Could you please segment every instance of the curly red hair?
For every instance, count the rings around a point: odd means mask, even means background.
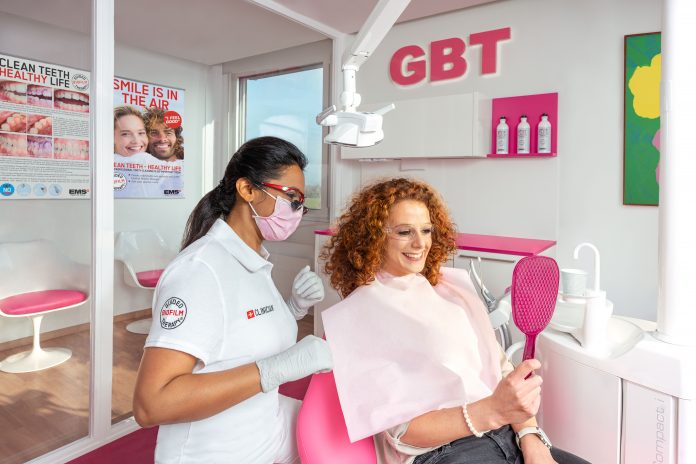
[[[329,240],[319,256],[325,263],[324,270],[330,277],[331,285],[344,297],[357,288],[373,281],[382,264],[386,238],[385,227],[392,207],[397,203],[404,200],[413,200],[421,202],[427,207],[433,227],[432,244],[424,268],[421,272],[433,286],[437,284],[440,276],[440,267],[456,249],[456,229],[438,192],[425,182],[402,178],[397,178],[378,182],[365,187],[354,196],[346,212],[339,218],[336,232]]]

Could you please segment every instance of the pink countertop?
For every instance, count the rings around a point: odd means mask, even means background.
[[[331,229],[323,229],[321,230],[315,230],[314,233],[316,235],[333,235],[334,231]]]
[[[493,253],[523,256],[531,256],[536,255],[555,245],[557,241],[513,237],[475,234],[459,233],[456,241],[457,247],[461,250],[466,250]],[[318,235],[332,235],[333,231],[330,229],[324,229],[313,232]]]
[[[536,255],[555,245],[557,241],[501,236],[459,233],[456,242],[458,248],[462,250],[466,250],[495,253],[524,256],[531,256]]]

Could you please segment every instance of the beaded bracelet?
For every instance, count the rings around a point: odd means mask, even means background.
[[[478,438],[482,438],[484,434],[488,432],[489,431],[480,432],[474,427],[468,413],[467,409],[467,405],[466,403],[462,406],[462,410],[465,421],[472,434]]]

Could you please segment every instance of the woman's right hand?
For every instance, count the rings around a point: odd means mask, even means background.
[[[287,382],[300,379],[317,372],[326,372],[331,370],[333,366],[332,356],[327,341],[309,334],[297,343],[286,350],[273,356],[257,361],[260,376],[262,391],[268,392]]]
[[[525,422],[536,414],[540,405],[540,397],[542,378],[537,375],[532,375],[528,378],[525,378],[535,370],[541,368],[541,363],[535,359],[529,359],[519,364],[513,371],[500,381],[490,398],[492,407],[500,426]]]

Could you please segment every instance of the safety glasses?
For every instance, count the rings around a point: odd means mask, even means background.
[[[434,229],[433,225],[429,224],[418,226],[407,224],[404,224],[393,227],[385,227],[385,230],[390,238],[402,241],[407,241],[415,239],[417,235],[427,238],[431,237],[434,233]]]
[[[294,187],[288,187],[276,184],[268,183],[259,183],[259,185],[276,190],[282,192],[287,196],[293,210],[296,211],[302,208],[302,214],[304,215],[308,213],[309,209],[304,205],[305,199],[304,193],[298,189]]]

